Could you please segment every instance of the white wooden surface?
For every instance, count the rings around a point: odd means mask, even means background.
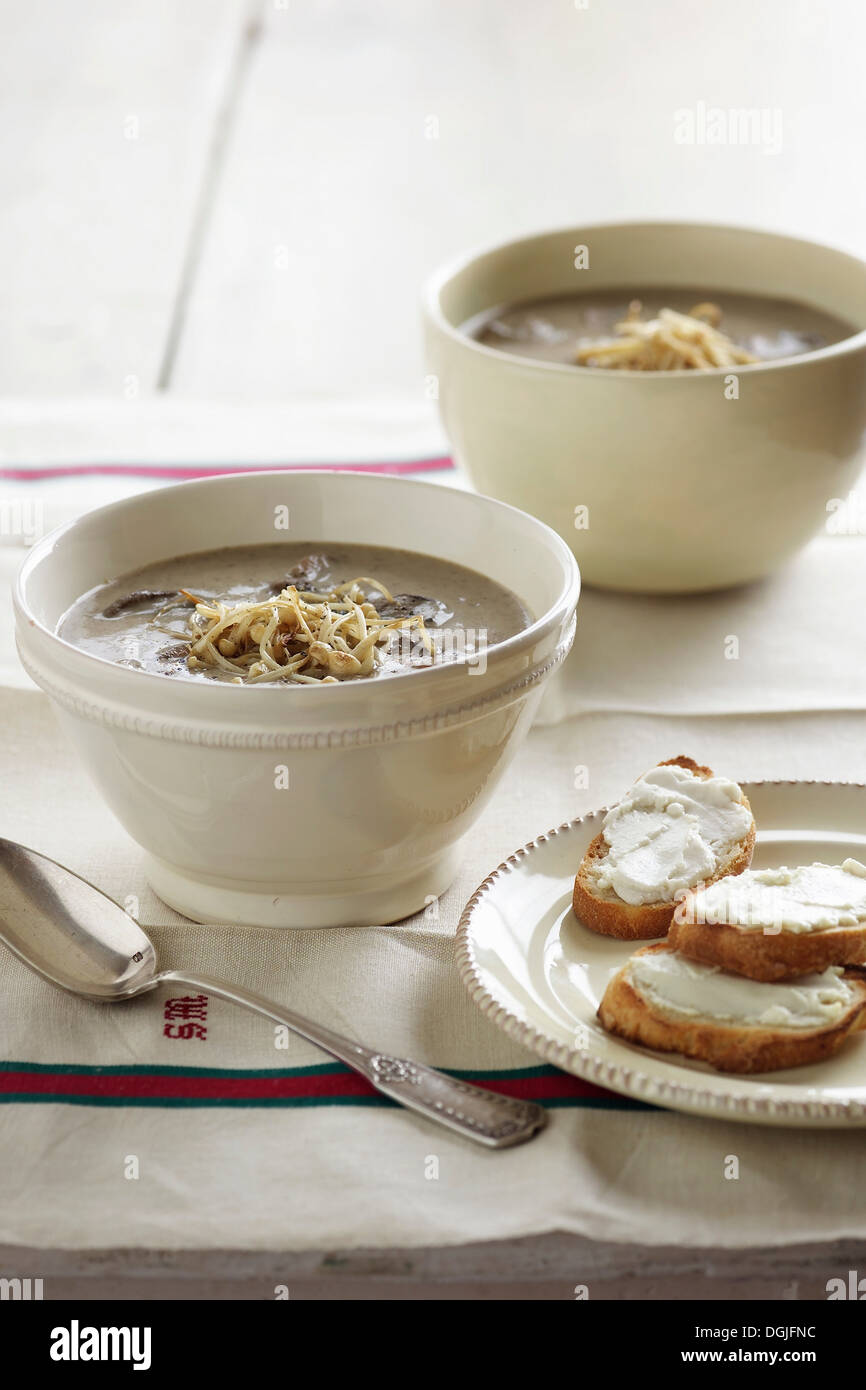
[[[736,0],[699,7],[687,0],[467,0],[447,7],[435,0],[52,0],[2,0],[0,7],[0,315],[0,397],[40,397],[51,420],[53,398],[87,395],[121,402],[154,393],[240,403],[375,396],[420,399],[423,368],[418,322],[418,286],[435,264],[466,246],[552,223],[618,217],[692,217],[763,224],[865,250],[862,150],[865,8],[860,0]],[[780,122],[781,142],[717,145],[676,143],[676,113],[702,104],[728,111],[751,107]]]
[[[178,364],[176,389],[246,398],[287,394],[420,390],[423,368],[417,321],[418,286],[439,261],[479,242],[549,225],[611,218],[674,217],[762,224],[866,248],[864,183],[851,172],[862,167],[861,67],[866,11],[860,0],[833,0],[819,7],[801,0],[731,0],[723,5],[694,5],[693,0],[589,0],[586,10],[570,0],[480,0],[445,7],[437,0],[310,0],[270,11],[242,93]],[[675,143],[675,111],[706,106],[780,110],[783,147],[775,154],[760,146],[690,147]]]
[[[242,29],[242,0],[22,0],[2,0],[0,20],[0,392],[45,397],[98,393],[116,400],[155,389],[216,122]]]

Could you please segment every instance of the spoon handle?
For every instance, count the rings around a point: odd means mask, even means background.
[[[202,976],[172,970],[160,972],[157,983],[177,983],[196,988],[256,1012],[293,1031],[361,1074],[380,1092],[396,1102],[490,1148],[503,1148],[525,1142],[545,1126],[547,1117],[542,1107],[461,1081],[422,1064],[373,1051],[255,993]]]

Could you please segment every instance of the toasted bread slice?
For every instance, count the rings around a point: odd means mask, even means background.
[[[677,906],[668,937],[669,944],[688,958],[760,981],[783,981],[829,968],[866,962],[866,866],[848,858],[842,865],[815,864],[789,869],[746,871],[730,884],[723,878],[710,888],[688,892]]]
[[[760,1073],[818,1062],[835,1054],[851,1034],[866,1025],[866,972],[857,966],[802,978],[796,985],[758,983],[688,961],[664,941],[640,949],[609,981],[597,1013],[605,1030],[642,1046],[702,1061],[723,1072]],[[647,980],[634,977],[642,957],[663,956],[669,961],[649,968],[661,970],[661,992],[648,992]],[[690,999],[690,1012],[670,1002],[664,971],[669,970],[681,995]],[[735,1000],[733,1015],[728,1009],[732,993]],[[833,1001],[822,1006],[820,996]],[[799,1025],[784,1021],[799,1018]]]
[[[670,927],[677,901],[667,899],[651,902],[629,903],[600,881],[610,849],[604,830],[590,844],[579,867],[574,886],[573,907],[575,914],[582,923],[597,933],[626,940],[657,938],[665,935]],[[727,875],[739,874],[750,865],[755,842],[755,824],[746,795],[740,791],[739,803],[748,812],[749,824],[742,837],[718,858],[712,872],[700,875],[703,882],[710,882]],[[715,775],[712,770],[685,756],[679,756],[659,763],[658,767],[677,767],[701,780],[712,779]]]

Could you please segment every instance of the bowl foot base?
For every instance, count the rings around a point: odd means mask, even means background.
[[[243,886],[236,880],[200,879],[154,856],[146,855],[145,870],[152,889],[169,907],[198,923],[276,928],[312,928],[383,925],[406,918],[431,906],[453,881],[460,861],[459,847],[454,847],[405,876],[381,875],[360,879],[341,893],[332,890],[343,885],[309,885],[309,891],[299,892],[299,884],[255,890]]]

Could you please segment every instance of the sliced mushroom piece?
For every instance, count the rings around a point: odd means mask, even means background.
[[[416,615],[422,617],[425,623],[441,626],[455,616],[440,600],[417,595],[405,594],[397,594],[392,601],[381,598],[371,600],[379,614],[384,619],[395,620]]]
[[[105,618],[114,618],[129,609],[147,603],[153,603],[177,596],[178,590],[158,591],[142,589],[134,591],[111,602],[102,612],[101,616]]]
[[[169,645],[159,650],[156,655],[159,661],[169,661],[188,657],[190,649],[190,644],[185,642],[178,643]]]
[[[331,565],[329,558],[323,554],[310,554],[295,563],[281,580],[273,581],[269,586],[270,592],[277,594],[289,585],[293,585],[302,591],[314,590],[323,576],[328,575]]]

